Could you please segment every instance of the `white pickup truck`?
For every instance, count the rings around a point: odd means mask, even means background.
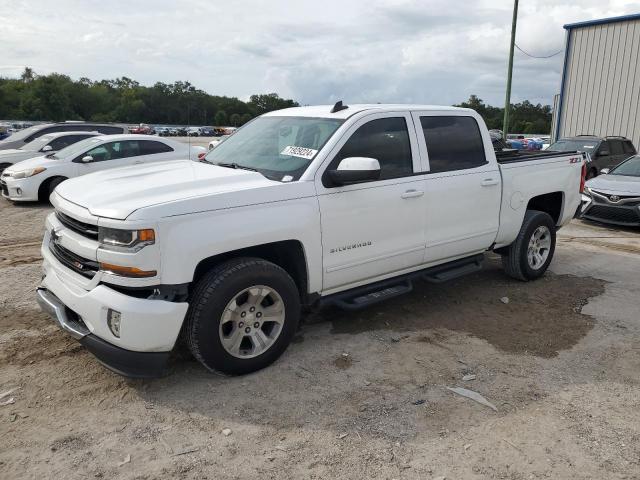
[[[209,370],[240,375],[269,365],[286,349],[296,331],[303,308],[331,304],[353,310],[410,291],[415,279],[439,282],[479,269],[485,252],[494,251],[502,255],[505,273],[524,282],[542,276],[553,258],[557,229],[570,221],[579,204],[584,180],[584,160],[581,153],[511,154],[497,160],[486,125],[473,110],[448,107],[394,105],[332,106],[299,107],[268,113],[250,122],[209,153],[204,162],[178,161],[137,166],[100,172],[61,183],[50,198],[56,210],[47,219],[43,244],[44,276],[37,293],[39,304],[108,367],[121,374],[140,377],[161,375],[179,336],[184,338],[194,356]]]

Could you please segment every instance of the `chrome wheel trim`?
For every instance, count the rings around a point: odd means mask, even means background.
[[[547,226],[541,225],[533,232],[528,245],[527,254],[528,266],[534,270],[540,269],[544,264],[549,256],[551,245],[551,232]]]
[[[283,299],[273,288],[262,285],[256,285],[245,289],[237,293],[226,306],[219,324],[219,338],[225,351],[236,358],[249,359],[260,355],[272,347],[281,333],[285,322],[285,311]]]

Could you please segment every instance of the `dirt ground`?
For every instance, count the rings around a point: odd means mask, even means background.
[[[359,313],[325,310],[309,315],[291,347],[274,366],[243,378],[210,375],[183,351],[176,355],[166,378],[147,381],[130,381],[108,371],[37,309],[33,292],[40,278],[39,246],[44,218],[51,208],[45,205],[18,207],[0,199],[0,393],[17,389],[0,400],[15,402],[0,406],[0,479],[44,478],[175,479],[305,478],[310,479],[636,479],[640,478],[640,275],[640,232],[613,230],[577,222],[563,230],[550,272],[538,281],[525,284],[507,278],[500,269],[498,258],[490,255],[482,272],[443,285],[419,284],[413,293]],[[495,406],[497,411],[451,392],[447,387],[463,387],[479,393]]]

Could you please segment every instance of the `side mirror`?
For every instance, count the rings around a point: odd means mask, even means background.
[[[380,174],[380,166],[377,159],[364,157],[349,157],[343,159],[339,164],[337,169],[328,171],[329,177],[335,186],[339,186],[367,181],[379,180]]]
[[[609,173],[610,171],[610,169],[608,168],[604,168],[600,170],[600,174],[605,175]]]
[[[93,161],[93,157],[89,155],[87,155],[83,157],[82,156],[81,161],[83,163],[88,163]]]
[[[48,152],[53,150],[53,148],[49,145],[44,146],[41,150],[41,152]]]
[[[610,154],[611,153],[607,150],[601,150],[598,154],[598,156],[609,156]]]

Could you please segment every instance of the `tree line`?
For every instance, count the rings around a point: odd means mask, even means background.
[[[0,78],[0,119],[60,121],[75,120],[110,122],[191,125],[240,126],[254,117],[270,111],[299,105],[294,100],[280,98],[276,93],[252,95],[247,103],[234,97],[210,95],[187,82],[177,81],[171,84],[159,82],[149,87],[141,85],[136,81],[126,77],[96,81],[84,78],[74,81],[69,76],[56,73],[45,75],[36,75],[31,68],[26,68],[19,79]]]
[[[171,84],[159,82],[150,87],[141,85],[136,81],[125,77],[108,80],[93,81],[85,77],[75,81],[63,74],[37,75],[27,66],[19,79],[0,78],[0,119],[51,121],[78,120],[108,122],[191,125],[240,126],[254,117],[270,111],[299,105],[294,100],[281,98],[275,93],[252,95],[248,102],[232,97],[211,95],[195,87],[188,82],[178,81]],[[551,106],[535,104],[525,101],[511,106],[509,132],[546,134],[551,128]],[[466,102],[456,105],[474,109],[483,117],[489,128],[502,129],[504,109],[487,105],[474,94]]]
[[[552,114],[552,107],[548,105],[533,104],[527,100],[517,104],[511,104],[509,116],[509,125],[508,132],[512,133],[535,134],[549,134],[551,130]],[[475,95],[471,95],[468,100],[456,106],[470,108],[479,113],[483,118],[489,129],[503,129],[504,108],[487,105],[479,98]]]

